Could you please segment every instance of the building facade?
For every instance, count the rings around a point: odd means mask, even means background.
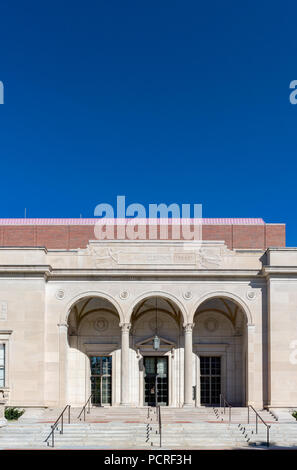
[[[297,314],[297,248],[285,247],[285,226],[281,224],[266,224],[260,219],[203,219],[202,240],[173,240],[171,227],[165,239],[161,239],[158,226],[155,239],[118,239],[94,240],[94,219],[24,219],[1,219],[0,227],[0,389],[4,390],[10,406],[56,407],[68,404],[81,407],[92,393],[92,403],[107,406],[129,406],[138,407],[159,404],[172,407],[196,407],[218,404],[221,393],[232,405],[241,406],[251,404],[256,407],[297,407]]]

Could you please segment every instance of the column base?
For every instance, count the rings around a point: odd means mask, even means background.
[[[120,403],[120,406],[125,407],[130,407],[132,406],[128,403]]]
[[[7,420],[5,418],[1,418],[3,419],[0,419],[0,429],[2,427],[7,426]]]
[[[193,408],[194,406],[194,404],[192,403],[184,403],[183,406],[183,408]]]

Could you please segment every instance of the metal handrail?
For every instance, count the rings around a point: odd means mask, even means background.
[[[55,422],[51,427],[52,429],[48,436],[47,437],[44,442],[46,442],[48,447],[50,445],[49,442],[49,438],[52,437],[52,447],[54,447],[54,437],[55,431],[57,427],[60,420],[61,420],[61,423],[60,434],[63,434],[64,428],[64,414],[68,408],[68,424],[70,424],[70,411],[71,405],[66,405],[65,407]]]
[[[232,413],[232,407],[228,402],[223,395],[224,394],[220,394],[220,408],[224,407],[224,415],[225,413],[226,405],[229,409],[229,424],[231,423]],[[223,403],[223,407],[222,405]]]
[[[161,409],[160,405],[157,406],[158,414],[158,418],[159,430],[160,446],[161,448],[162,446],[162,426],[161,413]]]
[[[82,409],[79,414],[77,419],[82,419],[81,416],[83,412],[84,417],[84,421],[85,421],[86,415],[86,409],[87,405],[88,407],[87,413],[90,414],[90,411],[91,399],[93,395],[93,393],[91,393],[91,394],[85,403]]]
[[[255,409],[252,405],[249,405],[247,406],[248,410],[248,424],[250,424],[250,413],[249,409],[251,408],[254,412],[256,415],[256,435],[258,432],[258,417],[266,427],[266,444],[268,448],[270,444],[270,428],[271,426],[267,424],[257,411]]]

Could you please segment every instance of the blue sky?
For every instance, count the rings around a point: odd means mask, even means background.
[[[25,206],[29,217],[91,217],[96,205],[103,202],[115,204],[117,195],[126,195],[127,203],[202,203],[204,217],[263,217],[265,221],[287,223],[287,244],[297,246],[296,193],[296,176],[297,106],[289,103],[289,83],[297,78],[296,1],[162,1],[55,1],[10,1],[1,2],[0,31],[0,80],[4,83],[5,103],[0,106],[0,150],[1,162],[0,217],[23,217]]]

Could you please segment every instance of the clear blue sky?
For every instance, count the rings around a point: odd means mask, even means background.
[[[1,158],[0,217],[22,217],[26,206],[28,217],[91,217],[96,205],[102,202],[114,204],[117,195],[126,195],[128,203],[202,203],[204,217],[263,217],[265,221],[287,223],[287,244],[297,246],[296,179],[297,107],[289,103],[289,83],[297,77],[297,6],[296,1],[163,1],[98,0],[94,1],[7,1],[1,2],[0,21],[0,78],[5,88],[5,104],[0,106],[0,152]]]

